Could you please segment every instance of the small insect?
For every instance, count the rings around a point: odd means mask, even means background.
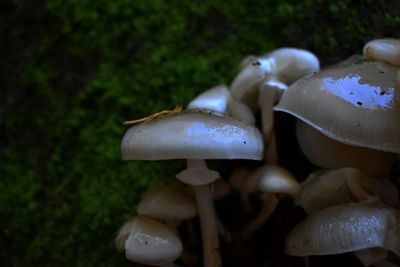
[[[178,113],[182,111],[182,106],[178,105],[172,110],[165,110],[155,113],[143,118],[134,120],[126,121],[122,124],[125,125],[133,125],[139,123],[153,120],[167,115]]]

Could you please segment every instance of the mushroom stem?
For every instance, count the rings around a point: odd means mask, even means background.
[[[247,225],[243,233],[243,237],[246,239],[253,235],[252,234],[260,229],[270,217],[276,208],[279,202],[278,198],[275,194],[263,193],[262,198],[263,196],[263,202],[261,210],[258,212],[257,216],[251,223]]]
[[[210,183],[206,183],[201,185],[193,186],[195,195],[202,234],[203,250],[203,267],[216,267],[221,266],[221,261],[219,251],[218,229],[217,226],[216,216],[213,204],[213,198],[209,184]],[[208,170],[205,160],[199,160],[187,159],[187,169],[198,169],[203,168]],[[204,180],[208,180],[207,178]]]
[[[265,161],[269,164],[278,164],[278,158],[276,144],[276,140],[274,130],[274,120],[273,107],[276,101],[280,96],[280,91],[286,90],[287,86],[271,77],[270,79],[260,86],[259,91],[259,104],[261,111],[261,118],[262,130],[264,141],[266,145],[265,152]]]
[[[219,253],[219,244],[217,226],[216,222],[214,209],[212,201],[212,197],[209,185],[205,184],[207,185],[195,186],[194,189],[196,200],[198,207],[198,211],[202,234],[203,250],[203,267],[212,267],[221,266],[221,261]]]

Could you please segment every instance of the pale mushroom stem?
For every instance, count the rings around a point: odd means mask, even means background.
[[[269,164],[278,164],[278,157],[276,144],[276,140],[274,130],[274,120],[273,107],[278,89],[274,86],[266,84],[260,85],[259,94],[259,103],[261,111],[261,117],[262,131],[264,139],[266,145],[265,150],[265,161]]]
[[[247,225],[243,233],[243,236],[245,239],[251,237],[253,233],[254,233],[260,229],[270,217],[275,210],[279,202],[279,200],[275,194],[264,193],[263,196],[263,202],[261,210],[259,211],[257,216],[251,223]]]
[[[216,220],[215,212],[213,204],[213,199],[210,188],[209,183],[204,185],[194,186],[194,189],[198,212],[202,234],[203,250],[203,263],[204,267],[216,267],[221,266],[221,261],[219,251],[219,247],[218,232]],[[187,168],[196,168],[203,167],[207,168],[206,164],[204,160],[187,160]]]

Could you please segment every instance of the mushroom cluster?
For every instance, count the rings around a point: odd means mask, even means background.
[[[182,229],[178,226],[185,220],[198,220],[201,231],[203,267],[223,266],[220,254],[220,236],[226,242],[239,242],[250,238],[263,227],[279,206],[280,199],[287,198],[288,202],[301,207],[309,215],[288,234],[286,242],[286,253],[295,256],[323,255],[354,252],[364,266],[381,266],[392,264],[386,259],[391,252],[400,256],[400,219],[398,190],[393,181],[396,174],[396,154],[400,154],[400,41],[395,39],[372,40],[365,45],[362,58],[358,56],[320,71],[319,59],[312,52],[295,48],[281,48],[261,56],[248,56],[241,62],[239,72],[230,86],[220,85],[205,91],[190,102],[185,111],[161,112],[162,116],[152,116],[131,127],[124,136],[121,145],[123,160],[162,160],[185,159],[188,167],[179,173],[173,183],[153,185],[144,195],[137,209],[138,216],[122,225],[116,240],[116,246],[131,261],[154,266],[174,265],[185,250],[185,243],[180,236]],[[280,162],[286,156],[285,143],[276,133],[276,115],[274,111],[296,117],[296,122],[291,129],[305,159],[313,169],[306,178],[289,165]],[[240,230],[224,225],[214,206],[216,200],[233,194],[240,194],[238,206],[245,220]],[[225,163],[224,175],[208,168],[206,160],[230,160],[231,164]],[[177,263],[185,265],[185,261],[182,257]]]

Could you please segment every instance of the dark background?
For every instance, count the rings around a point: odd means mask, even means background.
[[[139,118],[164,109],[172,109],[178,104],[184,105],[199,92],[219,84],[229,84],[237,73],[240,60],[247,54],[260,54],[282,46],[300,47],[315,52],[324,66],[334,63],[362,50],[363,45],[371,39],[381,37],[400,37],[400,1],[371,0],[355,1],[346,0],[330,1],[315,0],[295,1],[226,1],[98,0],[45,1],[31,0],[0,0],[0,262],[0,266],[131,266],[113,247],[113,239],[120,225],[135,214],[135,207],[143,191],[151,181],[172,178],[182,165],[181,161],[159,163],[151,162],[121,162],[119,145],[126,128],[121,125],[124,120]]]

